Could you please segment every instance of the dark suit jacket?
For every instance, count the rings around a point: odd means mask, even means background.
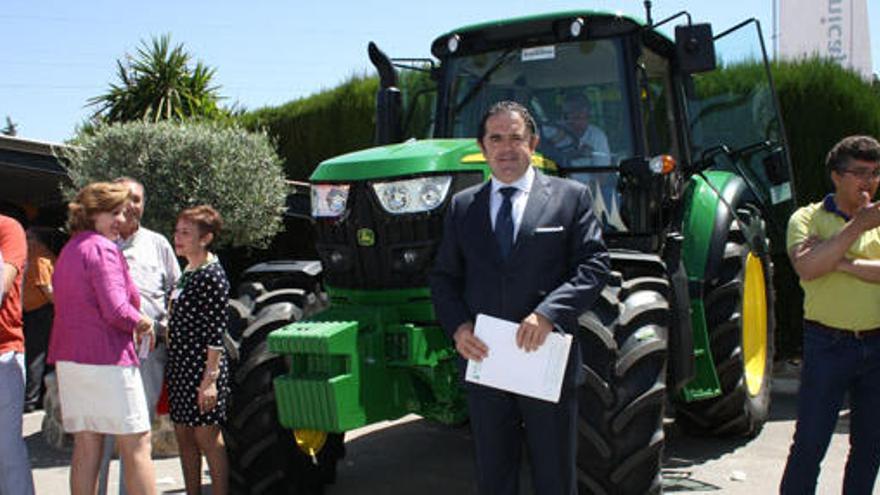
[[[461,323],[475,320],[476,314],[481,313],[516,322],[535,311],[551,320],[557,329],[577,336],[577,318],[594,303],[605,283],[610,267],[609,257],[601,236],[601,228],[592,211],[592,199],[587,187],[574,181],[546,176],[537,171],[526,205],[512,252],[505,262],[501,258],[491,225],[490,206],[491,182],[460,191],[452,200],[446,214],[443,236],[430,278],[433,301],[438,318],[445,332],[451,337]],[[570,362],[567,383],[579,367]],[[572,352],[579,365],[579,353]]]

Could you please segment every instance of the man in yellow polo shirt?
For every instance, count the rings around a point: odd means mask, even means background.
[[[870,203],[880,184],[880,142],[869,136],[850,136],[837,143],[827,155],[826,166],[834,186],[834,192],[821,201],[800,208],[790,218],[787,234],[787,250],[804,292],[804,319],[803,362],[797,414],[797,425],[780,489],[782,494],[810,494],[815,492],[819,469],[834,430],[845,395],[849,394],[850,414],[850,450],[843,482],[843,494],[871,494],[880,464],[880,227],[880,202]]]

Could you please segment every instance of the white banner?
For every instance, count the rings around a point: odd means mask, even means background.
[[[867,0],[779,0],[779,57],[784,58],[801,58],[815,55],[832,59],[844,66],[859,72],[865,80],[870,80],[873,74],[868,23]]]

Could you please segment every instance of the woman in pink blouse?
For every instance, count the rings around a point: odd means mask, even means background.
[[[115,435],[124,466],[125,487],[130,495],[155,494],[155,480],[151,459],[150,424],[145,394],[138,368],[138,349],[153,346],[152,321],[139,310],[140,299],[122,253],[115,244],[129,199],[129,188],[125,184],[93,183],[83,188],[69,205],[69,226],[72,236],[59,255],[52,281],[55,292],[55,316],[47,361],[55,363],[64,429],[75,437],[70,472],[71,494],[94,495],[105,434]]]

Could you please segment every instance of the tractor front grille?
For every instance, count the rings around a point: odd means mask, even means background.
[[[323,265],[326,284],[335,287],[349,289],[401,289],[427,286],[427,274],[432,262],[442,234],[443,216],[453,194],[484,179],[481,171],[454,175],[449,194],[442,205],[431,212],[399,215],[389,214],[383,209],[367,181],[351,182],[346,212],[338,218],[319,218],[316,225],[317,239],[316,247]]]

